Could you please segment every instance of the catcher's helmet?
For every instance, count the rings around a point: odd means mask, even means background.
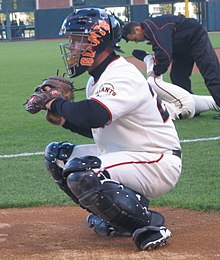
[[[61,44],[60,46],[62,55],[69,77],[75,77],[85,72],[93,64],[96,57],[104,50],[109,47],[118,48],[117,44],[121,38],[121,26],[119,21],[116,17],[112,15],[107,13],[104,9],[94,8],[85,8],[75,12],[71,13],[64,21],[60,31],[60,35],[69,35],[69,44]]]

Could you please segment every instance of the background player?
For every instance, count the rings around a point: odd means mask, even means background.
[[[170,113],[173,120],[187,118],[193,118],[194,114],[198,114],[209,111],[209,110],[220,111],[220,107],[217,106],[213,98],[210,96],[197,95],[191,94],[187,91],[171,83],[165,82],[162,75],[158,76],[155,75],[153,69],[156,63],[156,60],[154,56],[149,54],[142,50],[134,50],[132,53],[134,57],[145,62],[146,66],[147,74],[147,79],[150,86],[156,91],[158,95],[165,103],[167,108]]]
[[[150,18],[140,23],[133,21],[125,25],[123,29],[123,38],[127,41],[133,41],[137,42],[148,41],[148,43],[152,44],[152,50],[154,51],[157,62],[154,66],[153,70],[155,75],[159,76],[167,71],[170,64],[172,64],[170,74],[170,76],[172,83],[185,89],[189,92],[192,93],[190,76],[195,62],[204,80],[206,85],[217,105],[220,106],[220,67],[218,59],[212,46],[206,29],[196,20],[192,18],[186,18],[183,16],[167,15],[163,15],[154,18]]]
[[[114,16],[107,14],[105,10],[94,8],[80,10],[69,15],[65,20],[61,29],[61,34],[69,35],[69,43],[61,46],[62,54],[69,76],[75,77],[87,71],[91,76],[88,82],[86,91],[87,99],[77,102],[70,102],[58,97],[45,102],[46,109],[60,117],[60,125],[69,130],[94,139],[95,144],[75,146],[69,143],[61,143],[55,142],[48,145],[45,151],[45,161],[47,168],[61,189],[83,208],[94,214],[88,217],[89,225],[97,231],[97,219],[101,220],[109,231],[108,236],[112,231],[127,232],[133,236],[133,240],[138,249],[147,250],[165,245],[171,233],[164,225],[164,217],[159,213],[148,209],[149,202],[147,198],[160,196],[170,191],[176,184],[180,177],[182,165],[180,144],[177,132],[168,112],[156,93],[147,83],[145,78],[136,67],[114,52],[116,45],[121,40],[121,29],[120,24]],[[43,91],[49,91],[51,87],[47,86]]]

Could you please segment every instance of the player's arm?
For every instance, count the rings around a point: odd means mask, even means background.
[[[81,135],[89,138],[93,138],[91,129],[84,129],[76,126],[70,123],[69,121],[65,120],[63,125],[62,126],[62,127],[71,131],[75,133],[77,133]]]
[[[52,102],[49,109],[53,112],[60,116],[64,118],[66,122],[65,122],[63,126],[71,130],[72,131],[77,132],[77,129],[82,131],[83,130],[91,131],[91,128],[95,128],[104,127],[109,121],[111,117],[108,111],[102,105],[97,102],[93,100],[85,100],[77,102],[69,102],[61,99],[57,99]]]

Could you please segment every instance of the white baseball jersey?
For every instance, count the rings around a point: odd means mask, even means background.
[[[163,103],[157,98],[157,94],[150,88],[145,78],[137,68],[122,57],[120,57],[109,64],[97,82],[94,82],[93,77],[90,78],[87,85],[87,98],[94,100],[106,108],[109,113],[111,120],[102,128],[92,129],[95,145],[81,145],[75,147],[71,156],[72,157],[88,155],[98,155],[102,162],[102,167],[108,171],[112,179],[119,182],[148,197],[154,197],[166,193],[174,187],[180,176],[181,172],[181,159],[177,156],[173,154],[173,150],[181,150],[178,136],[173,123]]]
[[[162,153],[168,150],[180,149],[179,140],[173,123],[168,115],[165,107],[157,98],[157,94],[149,87],[143,75],[131,64],[127,62],[124,58],[121,57],[109,65],[96,83],[94,83],[91,77],[87,85],[87,98],[95,100],[102,105],[108,110],[112,120],[105,127],[92,130],[95,142],[100,150],[100,154],[119,151],[123,150],[128,151],[145,151],[157,153]]]
[[[165,82],[162,75],[156,77],[154,76],[148,76],[147,80],[150,86],[155,90],[158,95],[164,102],[170,114],[172,119],[174,120],[182,118],[191,118],[195,115],[210,110],[220,111],[220,108],[216,104],[212,96],[194,95],[190,94],[189,92],[182,88],[178,86],[171,83]],[[147,55],[144,59],[148,75],[151,75],[150,72],[153,72],[153,68],[155,63],[153,55]]]

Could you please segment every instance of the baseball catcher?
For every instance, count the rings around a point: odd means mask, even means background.
[[[68,101],[69,101],[73,100],[74,96],[74,91],[73,93],[74,88],[73,83],[69,80],[63,77],[59,76],[50,76],[45,80],[40,84],[40,85],[36,87],[34,92],[26,102],[24,105],[25,105],[26,112],[27,111],[32,114],[35,114],[42,110],[47,110],[46,117],[47,120],[52,123],[56,125],[59,125],[61,121],[61,117],[54,113],[46,109],[46,104],[51,101],[55,99],[62,99]]]
[[[176,184],[181,174],[182,163],[180,142],[175,127],[167,110],[155,92],[148,84],[146,79],[137,68],[115,52],[118,48],[117,44],[121,38],[121,26],[118,20],[103,9],[95,8],[85,8],[70,14],[64,21],[60,31],[60,35],[69,35],[68,43],[60,45],[61,54],[69,77],[74,78],[86,72],[90,75],[86,88],[86,99],[78,101],[70,102],[73,97],[73,85],[67,79],[50,77],[39,86],[25,105],[27,112],[36,113],[41,110],[47,110],[59,119],[54,123],[70,131],[92,139],[94,143],[76,145],[66,142],[53,142],[47,145],[44,156],[46,167],[58,186],[77,204],[90,213],[86,221],[89,227],[101,236],[122,235],[131,235],[135,245],[139,250],[150,250],[165,245],[172,235],[170,230],[165,226],[165,220],[162,214],[148,209],[149,202],[148,198],[160,196],[170,191]]]

